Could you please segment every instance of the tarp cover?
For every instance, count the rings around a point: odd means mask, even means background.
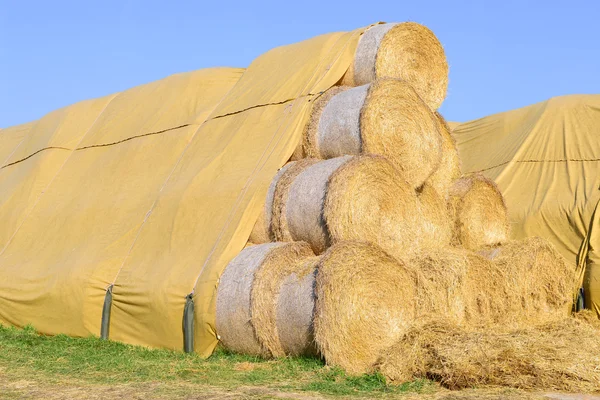
[[[513,237],[541,236],[551,241],[568,260],[578,266],[579,285],[584,284],[586,307],[594,309],[600,315],[600,211],[596,211],[600,200],[600,95],[573,95],[555,98],[523,108],[486,117],[459,125],[453,130],[462,160],[462,167],[465,174],[480,172],[492,179],[498,184],[507,201]]]
[[[82,102],[51,113],[36,122],[1,130],[0,140],[0,322],[21,326],[30,324],[45,334],[100,335],[101,316],[106,290],[112,285],[111,339],[155,347],[183,349],[182,321],[187,296],[193,294],[195,317],[195,351],[207,357],[218,343],[215,328],[215,290],[224,267],[244,246],[261,209],[272,177],[294,152],[315,97],[339,81],[351,63],[362,28],[352,32],[333,33],[269,51],[252,62],[248,69],[216,68],[180,74],[99,99]]]

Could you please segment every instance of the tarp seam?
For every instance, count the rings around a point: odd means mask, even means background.
[[[78,151],[92,148],[103,147],[111,146],[116,145],[135,139],[150,136],[156,135],[164,133],[182,128],[187,127],[195,124],[184,124],[182,125],[154,132],[147,133],[133,136],[114,142],[99,144],[92,145],[76,148],[75,151]]]
[[[26,157],[21,159],[5,165],[1,167],[0,168],[1,169],[5,169],[3,168],[9,167],[27,160],[28,159],[44,151],[49,150],[62,150],[73,151],[73,149],[62,147],[56,146],[52,146],[50,147],[46,147],[39,150],[31,154]]]
[[[468,173],[475,173],[487,171],[496,168],[509,164],[514,163],[549,163],[572,162],[595,162],[600,161],[600,157],[595,159],[570,159],[548,160],[511,160],[494,166],[479,170],[472,171]]]
[[[117,141],[113,142],[98,144],[75,148],[75,149],[57,146],[46,147],[38,150],[23,158],[0,167],[2,169],[24,161],[43,151],[54,149],[58,149],[72,151],[77,151],[100,147],[104,147],[116,145],[138,138],[160,134],[190,126],[197,125],[196,123],[189,123],[153,132],[133,136]],[[270,103],[261,104],[238,111],[216,116],[206,120],[207,122],[216,119],[238,114],[251,110],[259,108],[277,105],[280,105],[294,101],[301,98],[312,96],[317,96],[323,93],[309,93],[293,99],[288,99],[283,101]],[[13,153],[17,150],[15,149]]]

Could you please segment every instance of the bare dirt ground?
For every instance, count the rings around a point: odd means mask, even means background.
[[[288,399],[311,400],[335,398],[344,398],[339,396],[326,396],[308,393],[279,392],[270,388],[246,386],[233,389],[227,389],[205,385],[191,385],[154,382],[146,383],[108,385],[90,384],[84,382],[55,380],[51,381],[33,379],[27,380],[0,373],[0,399],[41,399],[56,400],[71,399],[94,400],[121,399],[137,399],[141,400],[170,399],[202,400],[207,399]],[[449,400],[474,399],[495,400],[512,399],[527,400],[531,399],[578,400],[600,400],[599,396],[584,395],[528,393],[516,390],[495,389],[468,390],[457,392],[440,389],[431,393],[419,394],[396,394],[385,398],[412,400]]]

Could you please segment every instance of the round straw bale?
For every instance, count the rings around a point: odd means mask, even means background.
[[[315,339],[319,349],[328,364],[340,366],[352,374],[360,374],[372,371],[381,351],[388,348],[399,339],[414,318],[416,295],[414,276],[402,263],[372,244],[355,242],[344,242],[332,246],[319,261],[316,282],[316,301],[314,323]]]
[[[575,284],[575,268],[567,262],[549,241],[538,237],[532,237],[517,241],[510,241],[497,248],[483,250],[481,253],[491,260],[496,266],[504,271],[509,281],[508,285],[517,297],[510,305],[515,309],[512,313],[520,313],[522,319],[530,324],[563,318],[570,312]]]
[[[276,184],[273,197],[272,218],[272,233],[275,241],[285,242],[289,242],[294,240],[289,232],[288,223],[286,216],[287,207],[290,191],[290,187],[298,175],[310,166],[318,162],[316,159],[304,159],[290,163],[290,167],[282,174]]]
[[[475,174],[456,180],[450,190],[448,204],[451,216],[454,221],[454,243],[469,249],[476,250],[485,246],[496,246],[507,241],[509,233],[509,228],[506,204],[500,191],[494,182],[480,174]]]
[[[314,255],[306,243],[267,243],[248,247],[243,250],[228,264],[219,280],[219,285],[217,289],[216,314],[216,326],[218,337],[224,347],[229,350],[240,353],[266,357],[270,356],[268,349],[264,347],[256,337],[253,322],[251,296],[255,273],[262,267],[272,269],[295,263],[302,259]]]
[[[376,25],[367,30],[360,38],[354,59],[353,65],[342,80],[342,84],[353,86],[359,86],[373,81],[380,78],[396,78],[404,80],[414,87],[419,95],[432,110],[438,110],[446,96],[448,81],[448,65],[443,47],[433,32],[426,27],[414,22]]]
[[[405,174],[407,180],[417,189],[438,167],[442,157],[442,138],[439,131],[440,126],[435,116],[410,85],[403,81],[392,79],[382,79],[369,84],[341,91],[332,97],[313,119],[306,133],[306,153],[325,159],[346,155],[371,154],[383,155]],[[318,124],[314,122],[318,118]]]
[[[301,171],[290,183],[286,194],[281,196],[281,200],[276,210],[280,209],[285,211],[276,216],[276,237],[280,240],[297,240],[309,242],[316,254],[322,253],[330,244],[330,239],[323,213],[323,205],[327,192],[327,186],[330,176],[340,167],[353,157],[346,156],[315,163]]]
[[[427,180],[446,200],[453,182],[460,178],[461,172],[460,160],[454,137],[451,135],[451,131],[446,121],[440,113],[436,112],[435,114],[439,124],[439,130],[442,140],[442,152],[440,164]]]
[[[321,158],[319,152],[317,136],[318,130],[318,125],[324,108],[334,96],[349,88],[345,86],[334,86],[326,91],[314,100],[308,124],[305,127],[301,144],[303,156],[309,158]]]
[[[565,318],[560,321],[520,330],[492,329],[477,331],[466,330],[446,320],[438,319],[412,327],[398,342],[383,355],[378,367],[387,380],[397,384],[423,378],[433,379],[450,389],[460,389],[485,386],[502,386],[530,390],[551,390],[588,393],[600,391],[600,331],[585,321],[577,318]]]
[[[351,240],[370,241],[377,244],[391,254],[400,257],[415,251],[421,240],[419,206],[416,194],[401,174],[389,161],[379,156],[345,156],[319,162],[307,168],[298,175],[290,187],[287,201],[285,218],[291,239],[310,243],[316,254],[320,254],[335,241]]]
[[[249,241],[256,244],[263,243],[267,243],[273,241],[274,237],[272,224],[273,206],[276,186],[284,173],[294,164],[288,163],[278,170],[269,187],[264,206],[254,226],[250,236]]]
[[[256,272],[252,292],[252,320],[258,340],[275,357],[282,357],[288,355],[304,355],[316,353],[313,341],[312,326],[314,303],[314,276],[319,257],[315,257],[306,243],[302,248],[303,257],[295,262],[287,264],[265,264]]]
[[[427,232],[423,230],[423,218],[416,193],[400,171],[384,158],[379,156],[355,156],[332,174],[328,181],[323,213],[327,228],[334,242],[347,240],[368,241],[376,244],[391,255],[401,259],[432,241],[424,236]]]
[[[453,224],[446,206],[446,202],[433,186],[426,182],[417,192],[419,203],[421,217],[418,222],[419,236],[421,238],[420,245],[423,248],[428,249],[448,246],[451,242],[453,233]]]

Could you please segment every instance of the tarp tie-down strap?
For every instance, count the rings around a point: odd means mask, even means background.
[[[194,353],[194,310],[193,293],[191,293],[186,296],[186,301],[184,309],[182,327],[183,331],[184,347],[184,352],[189,353]]]
[[[108,339],[109,335],[110,320],[112,301],[112,292],[113,286],[112,284],[107,287],[102,312],[101,326],[100,335],[101,339]]]

